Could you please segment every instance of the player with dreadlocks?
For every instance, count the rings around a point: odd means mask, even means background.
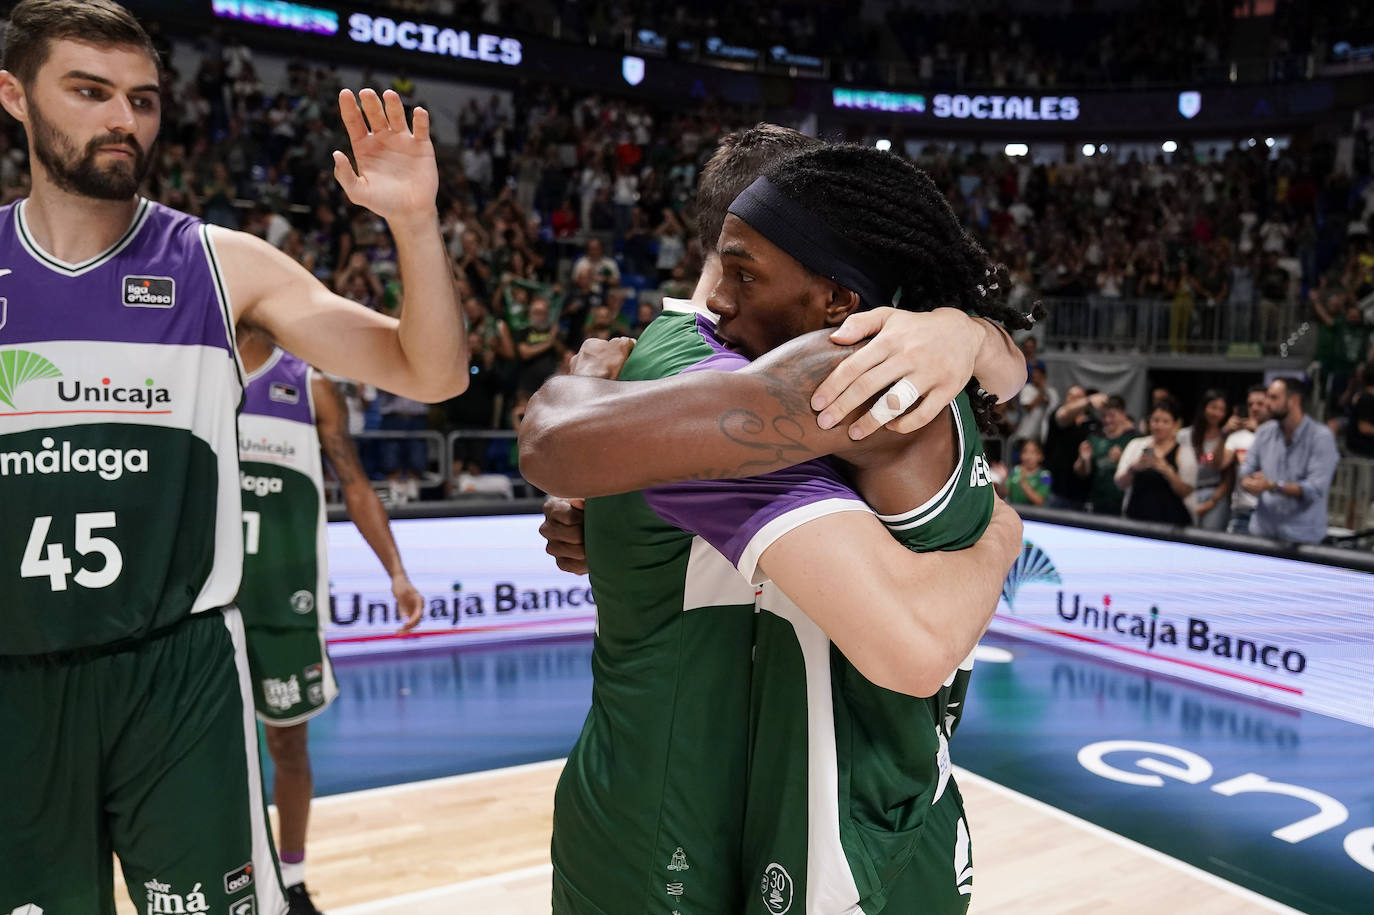
[[[669,479],[741,477],[833,452],[847,460],[851,478],[873,509],[835,485],[822,461],[748,481],[681,483],[588,503],[585,541],[599,608],[598,685],[592,714],[560,789],[560,802],[596,795],[629,740],[653,741],[645,730],[618,735],[631,716],[613,693],[648,689],[685,667],[696,681],[721,681],[716,662],[727,652],[727,618],[698,644],[671,629],[704,612],[682,613],[706,588],[691,586],[712,556],[729,561],[749,598],[761,583],[752,653],[747,792],[736,813],[743,826],[712,844],[738,843],[738,884],[730,897],[711,896],[689,861],[717,863],[720,851],[681,826],[649,839],[659,888],[710,910],[779,912],[800,898],[809,912],[900,911],[909,895],[937,913],[966,907],[969,875],[956,869],[957,848],[968,849],[959,796],[950,783],[947,741],[961,710],[969,655],[993,608],[947,615],[922,604],[929,593],[901,587],[908,552],[964,548],[980,540],[994,509],[969,395],[936,404],[942,419],[907,437],[885,432],[857,444],[840,428],[820,429],[807,400],[845,351],[811,330],[837,326],[856,311],[900,296],[907,305],[932,297],[1018,325],[1028,320],[1002,306],[985,258],[960,227],[927,178],[902,160],[870,149],[813,148],[775,166],[737,197],[718,237],[719,277],[709,298],[717,328],[693,312],[665,314],[644,334],[620,376],[670,379],[618,385],[583,377],[554,379],[534,400],[522,431],[522,469],[535,484],[564,495],[599,495]],[[639,912],[643,899],[592,895],[573,853],[606,854],[591,841],[571,848],[555,811],[555,912]],[[685,755],[682,747],[732,741],[732,719],[717,706],[694,711],[712,730],[690,734],[680,725],[670,734],[669,760]],[[653,604],[653,585],[665,588],[682,573],[690,584],[662,627],[617,619]],[[969,288],[922,275],[931,265],[952,263],[978,268]],[[579,370],[613,376],[620,363],[606,347],[579,356]],[[669,642],[696,647],[662,667],[627,649],[659,652]],[[827,225],[831,206],[853,214],[843,230],[866,241],[863,248]],[[670,809],[675,798],[703,796],[684,775],[655,810]],[[722,579],[704,608],[741,603]],[[661,548],[672,528],[686,532],[680,558]],[[694,693],[676,692],[673,714],[687,720]],[[889,419],[916,398],[893,392],[900,402],[869,422]],[[919,248],[922,256],[909,271],[888,268]],[[890,308],[869,325],[902,323]],[[881,244],[883,230],[901,236],[897,246]],[[730,762],[723,753],[710,762],[715,774]],[[855,170],[867,177],[867,187],[847,183]],[[906,208],[905,224],[892,218],[889,207]]]

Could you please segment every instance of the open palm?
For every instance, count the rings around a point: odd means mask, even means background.
[[[418,106],[413,111],[413,130],[408,127],[401,99],[395,91],[387,89],[380,98],[373,89],[362,89],[357,100],[349,89],[341,90],[339,99],[341,119],[348,133],[356,169],[343,152],[334,151],[335,176],[351,201],[390,221],[426,213],[434,207],[438,188],[438,177],[434,149],[429,134],[429,114]]]

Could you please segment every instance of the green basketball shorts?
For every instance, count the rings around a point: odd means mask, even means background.
[[[255,705],[259,719],[266,725],[281,727],[303,723],[321,712],[337,697],[338,689],[321,632],[317,629],[261,627],[247,628],[247,645]]]
[[[130,895],[139,914],[212,912],[230,915],[282,915],[286,908],[268,828],[242,623],[235,608],[197,614],[135,643],[59,658],[0,658],[0,733],[17,736],[0,744],[0,911],[69,915],[114,915],[112,852],[119,856]]]

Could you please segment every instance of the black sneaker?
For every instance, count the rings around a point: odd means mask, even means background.
[[[288,905],[287,915],[324,915],[313,904],[303,882],[286,888],[285,892]]]

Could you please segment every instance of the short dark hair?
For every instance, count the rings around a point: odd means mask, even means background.
[[[715,249],[728,209],[738,195],[758,178],[770,165],[791,154],[820,145],[821,141],[790,128],[768,123],[759,123],[753,127],[724,136],[702,171],[697,190],[697,210],[696,229],[703,256],[709,256]]]
[[[1262,384],[1256,384],[1251,386],[1247,390],[1247,400],[1249,394],[1257,393],[1262,394],[1267,394],[1267,387]]]
[[[128,46],[144,51],[160,70],[160,59],[147,33],[131,13],[113,0],[22,0],[11,12],[6,31],[3,53],[3,66],[25,86],[30,84],[49,55],[51,43],[56,40],[76,40],[104,48]]]
[[[1170,414],[1176,422],[1181,422],[1183,418],[1182,411],[1177,401],[1172,397],[1164,397],[1156,400],[1151,407],[1150,413],[1158,411],[1164,411]]]
[[[1297,396],[1301,398],[1306,397],[1308,390],[1307,384],[1302,380],[1298,378],[1290,376],[1279,376],[1273,380],[1283,384],[1287,397]]]
[[[1105,405],[1105,409],[1113,409],[1118,410],[1123,413],[1128,413],[1126,403],[1123,397],[1119,395],[1110,395]]]

